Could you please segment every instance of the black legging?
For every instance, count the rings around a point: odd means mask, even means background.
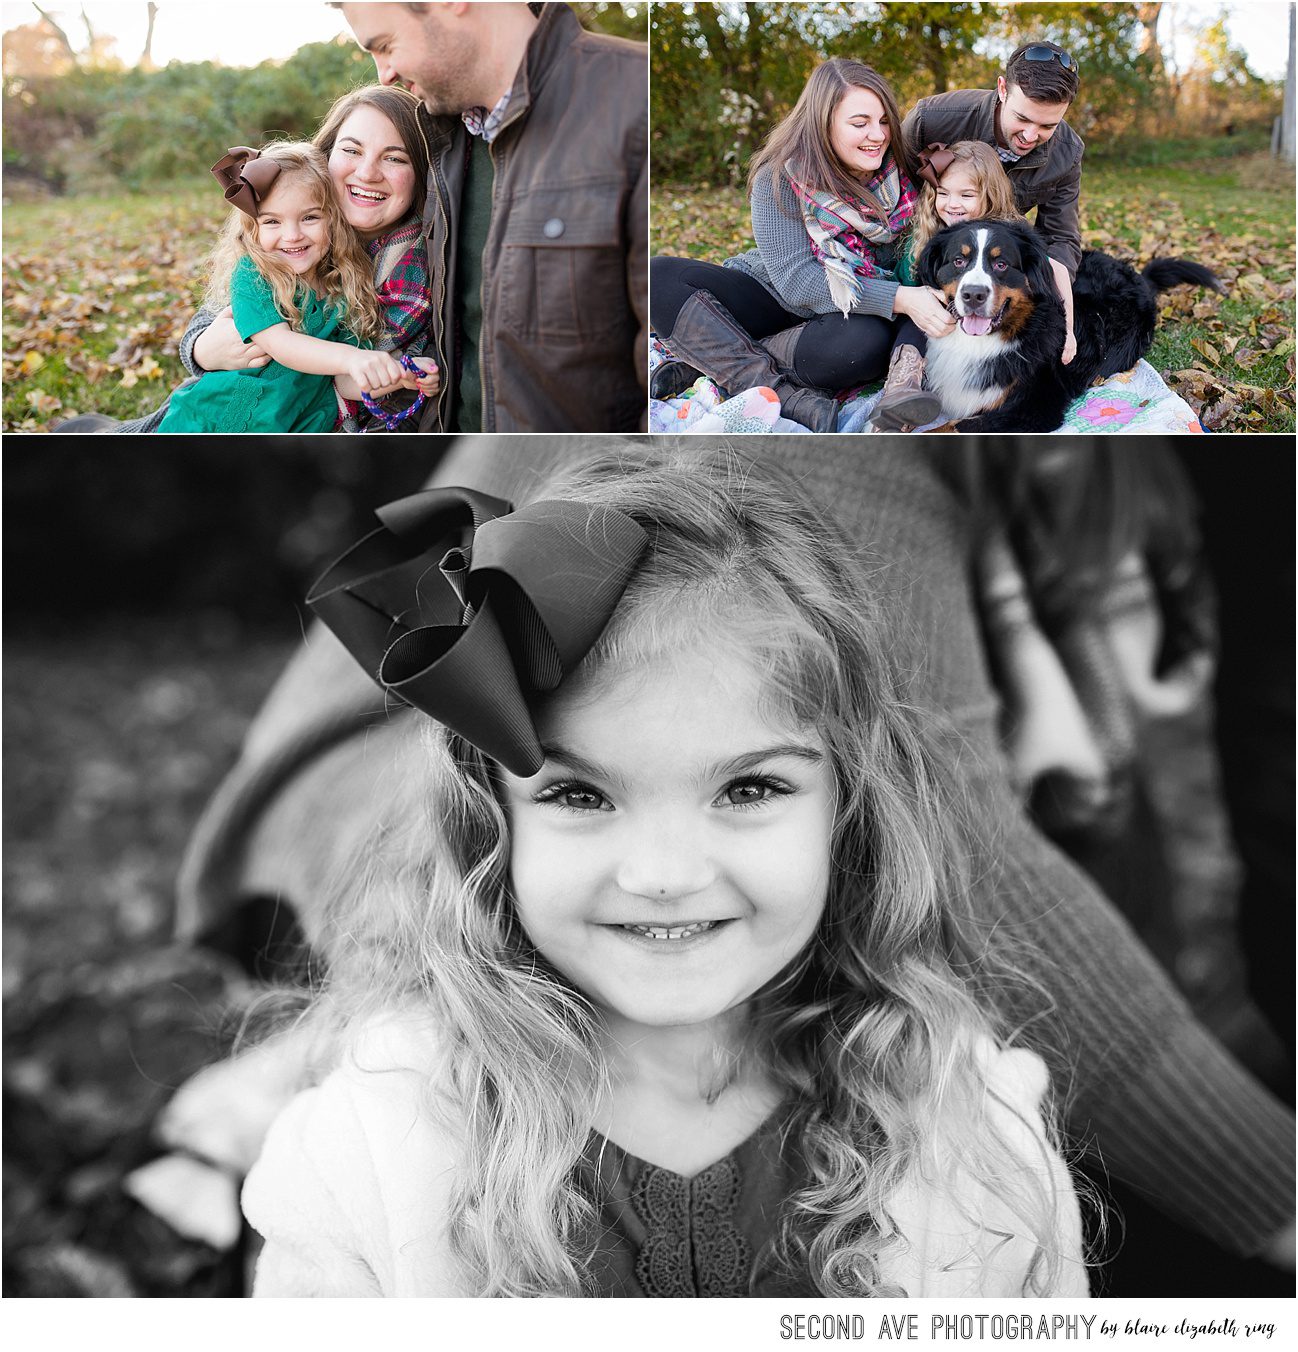
[[[883,374],[899,331],[898,321],[870,315],[833,313],[808,319],[786,309],[759,281],[741,270],[693,259],[657,255],[650,262],[650,311],[653,330],[670,345],[670,335],[682,306],[698,289],[711,292],[751,337],[759,339],[800,324],[807,324],[794,352],[793,371],[803,385],[836,392],[875,380]],[[923,335],[907,320],[905,324],[919,336],[921,352]]]

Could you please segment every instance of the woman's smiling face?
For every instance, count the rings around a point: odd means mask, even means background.
[[[734,654],[702,652],[658,659],[631,671],[600,674],[589,684],[562,691],[544,707],[536,725],[547,757],[541,772],[527,779],[501,772],[511,831],[511,876],[518,917],[535,947],[602,1010],[613,1034],[635,1037],[637,1029],[709,1024],[741,1006],[796,958],[817,929],[827,896],[836,793],[827,751],[815,729],[795,726],[771,708],[750,665]]]
[[[872,177],[881,168],[892,134],[885,109],[880,99],[870,90],[852,87],[843,95],[833,112],[830,127],[830,144],[832,151],[848,172],[862,179]]]
[[[388,231],[406,216],[411,208],[416,174],[396,127],[387,116],[372,106],[360,104],[343,121],[329,157],[329,169],[345,219],[365,239],[375,239]]]

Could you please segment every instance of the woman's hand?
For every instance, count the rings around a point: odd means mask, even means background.
[[[956,321],[948,309],[945,294],[932,288],[922,287],[900,286],[894,296],[894,313],[907,315],[930,338],[944,337],[955,329]]]
[[[345,374],[351,377],[361,389],[372,395],[387,388],[405,385],[407,374],[396,359],[386,352],[362,349],[349,349],[349,355],[345,363]]]
[[[1066,365],[1070,364],[1076,355],[1077,349],[1077,344],[1075,335],[1070,327],[1066,334],[1066,338],[1061,358],[1061,364]]]
[[[194,362],[205,371],[237,370],[263,367],[271,361],[270,356],[254,342],[244,343],[233,322],[231,307],[226,306],[195,341],[193,351]]]

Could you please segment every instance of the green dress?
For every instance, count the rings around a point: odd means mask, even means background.
[[[260,368],[205,373],[199,380],[174,391],[158,433],[224,433],[255,432],[305,433],[333,431],[340,415],[331,376],[300,373],[273,361]],[[236,329],[245,342],[272,325],[285,322],[275,306],[271,287],[246,256],[237,263],[231,281],[231,303]],[[356,346],[362,345],[343,323],[341,310],[302,286],[296,298],[302,313],[301,332],[313,337]]]

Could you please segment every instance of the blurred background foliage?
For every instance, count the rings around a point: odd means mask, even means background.
[[[1088,159],[1111,152],[1130,162],[1154,139],[1231,135],[1244,130],[1269,129],[1281,106],[1282,86],[1253,76],[1242,53],[1231,46],[1223,17],[1200,30],[1193,61],[1180,70],[1166,60],[1155,35],[1164,4],[1038,3],[1029,0],[1014,5],[906,3],[714,4],[655,5],[650,21],[652,153],[656,180],[700,184],[739,183],[752,153],[795,101],[813,67],[828,56],[853,55],[878,69],[893,85],[903,110],[925,96],[955,88],[991,88],[1009,53],[1028,37],[1052,39],[1077,56],[1082,74],[1081,92],[1068,120],[1088,142]]]
[[[122,184],[133,191],[206,172],[215,157],[214,146],[261,143],[273,137],[309,138],[334,97],[375,79],[372,59],[347,38],[302,46],[291,58],[244,68],[216,64],[173,62],[157,70],[146,52],[124,59],[112,43],[89,30],[84,43],[76,44],[47,17],[4,34],[3,65],[4,166],[6,198],[19,194],[104,192]],[[645,4],[580,3],[573,6],[585,28],[642,41],[646,34]]]
[[[55,442],[36,454],[6,454],[4,479],[5,561],[23,582],[5,599],[8,634],[83,625],[105,615],[207,614],[217,626],[237,615],[239,627],[268,624],[292,638],[295,613],[305,622],[304,594],[323,560],[375,527],[367,508],[418,489],[450,437],[390,438],[391,448],[377,456],[363,438],[244,437],[235,455],[225,439],[162,437],[108,441],[104,455],[89,455],[76,439]]]
[[[375,524],[369,508],[419,488],[445,446],[445,438],[393,438],[382,456],[363,438],[199,438],[158,437],[102,444],[66,438],[5,447],[4,556],[9,578],[4,673],[3,1025],[4,1029],[3,1295],[27,1297],[234,1296],[243,1294],[243,1253],[180,1234],[132,1199],[123,1179],[160,1152],[152,1131],[159,1110],[183,1080],[226,1053],[262,989],[233,956],[173,942],[174,888],[182,850],[205,801],[231,766],[252,716],[308,623],[303,597],[322,566]]]

